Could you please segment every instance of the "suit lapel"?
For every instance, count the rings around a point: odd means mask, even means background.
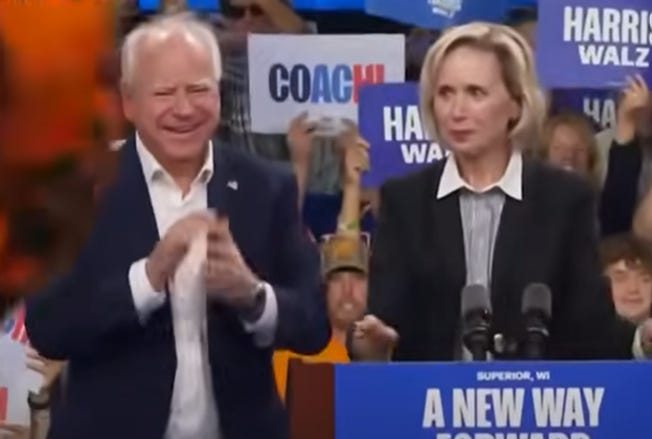
[[[436,199],[436,192],[439,182],[437,181],[435,185],[435,190],[433,195],[434,201],[431,202],[431,216],[430,223],[434,222],[435,225],[434,230],[435,235],[434,242],[437,247],[444,255],[445,272],[449,274],[452,286],[461,288],[465,284],[466,272],[466,265],[464,245],[464,238],[460,212],[459,195],[458,191],[440,199]]]
[[[492,301],[494,305],[494,316],[499,328],[505,330],[510,327],[513,320],[509,316],[518,315],[520,308],[521,292],[514,285],[515,270],[520,267],[519,258],[528,257],[521,251],[528,238],[527,233],[528,225],[531,221],[532,191],[529,182],[531,169],[524,161],[523,174],[523,196],[521,201],[506,196],[495,244],[493,260],[491,285]]]
[[[159,238],[159,233],[147,185],[136,149],[135,136],[132,136],[123,147],[116,185],[113,200],[118,201],[119,208],[125,215],[119,214],[125,222],[125,229],[129,231],[130,238],[127,244],[132,248],[136,258],[147,256]]]
[[[213,153],[214,169],[213,176],[208,184],[207,193],[207,197],[208,207],[217,210],[220,215],[229,216],[230,212],[230,207],[232,203],[230,199],[237,190],[237,181],[232,179],[233,175],[232,165],[227,152],[223,147],[216,147],[217,143],[213,141]]]

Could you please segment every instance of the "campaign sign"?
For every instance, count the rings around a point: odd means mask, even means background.
[[[361,88],[358,119],[360,134],[370,143],[370,170],[363,175],[361,184],[365,187],[379,187],[386,179],[409,173],[446,156],[440,146],[428,138],[421,120],[418,99],[418,84],[412,83],[394,84],[368,85]]]
[[[255,34],[248,37],[250,107],[252,132],[261,133],[286,133],[291,121],[302,112],[309,112],[309,118],[317,122],[329,119],[357,121],[358,93],[361,86],[370,83],[401,82],[405,81],[405,36],[401,34],[355,35],[269,35]]]
[[[592,89],[564,89],[553,91],[552,105],[554,114],[563,111],[571,111],[583,114],[590,118],[597,130],[601,130],[615,127],[616,121],[616,104],[618,97],[618,91],[605,89],[598,90]]]
[[[504,18],[508,5],[508,0],[413,0],[406,1],[392,0],[366,0],[365,7],[367,13],[380,16],[402,22],[429,29],[444,29],[451,26],[477,21],[501,22]]]
[[[335,427],[337,439],[356,439],[360,438],[391,439],[401,438],[422,439],[647,439],[652,438],[652,426],[650,422],[649,393],[652,386],[652,364],[645,362],[628,362],[562,363],[540,362],[452,363],[403,363],[335,365]]]
[[[652,84],[652,2],[648,0],[546,0],[539,3],[539,15],[537,57],[537,62],[542,84],[548,88],[618,88],[623,86],[627,75],[639,73]]]
[[[38,391],[43,383],[43,377],[36,372],[27,368],[26,347],[29,343],[25,326],[25,310],[23,306],[19,306],[3,322],[0,318],[0,423],[4,422],[9,424],[28,425],[30,419],[27,398],[29,391]]]

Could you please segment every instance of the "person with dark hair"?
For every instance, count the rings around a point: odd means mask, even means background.
[[[601,260],[605,275],[609,278],[611,285],[611,291],[617,314],[633,323],[639,324],[650,317],[652,308],[652,254],[648,243],[641,241],[631,234],[627,233],[610,236],[602,241],[601,248]]]
[[[536,27],[538,20],[538,10],[534,7],[518,7],[509,10],[505,22],[506,25],[512,28],[525,38],[532,48],[536,47]]]

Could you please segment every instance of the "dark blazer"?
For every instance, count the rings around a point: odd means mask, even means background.
[[[92,234],[71,273],[47,290],[28,301],[26,325],[32,344],[45,357],[70,360],[65,404],[52,421],[50,439],[161,439],[167,426],[176,367],[176,356],[170,302],[155,312],[144,326],[139,323],[128,281],[128,270],[132,263],[148,255],[159,238],[150,198],[133,139],[123,146],[116,180],[105,195]],[[215,303],[208,303],[208,342],[213,384],[224,439],[284,439],[288,437],[287,417],[276,393],[271,363],[272,350],[276,348],[311,354],[321,351],[329,341],[330,329],[320,282],[318,253],[302,230],[297,209],[297,189],[294,177],[269,163],[224,147],[217,147],[214,156],[214,174],[208,186],[208,206],[228,215],[234,238],[251,269],[274,287],[278,303],[278,326],[274,345],[266,349],[257,348],[233,310]],[[230,180],[238,181],[237,191],[227,187]]]
[[[638,192],[643,160],[643,145],[639,139],[634,139],[630,143],[623,145],[613,142],[609,150],[609,157],[607,174],[601,195],[600,214],[601,232],[603,236],[630,232],[638,200]]]
[[[615,317],[607,282],[600,274],[593,191],[575,176],[539,163],[525,160],[523,170],[523,201],[506,197],[496,242],[490,287],[494,314],[494,331],[514,340],[521,340],[520,315],[522,292],[530,282],[547,283],[553,294],[553,315],[548,354],[550,358],[631,358],[634,328]],[[459,341],[461,292],[466,280],[464,245],[458,191],[439,200],[435,197],[445,162],[441,161],[409,176],[386,183],[381,190],[381,207],[371,259],[369,311],[399,331],[400,340],[394,355],[394,360],[453,360]]]

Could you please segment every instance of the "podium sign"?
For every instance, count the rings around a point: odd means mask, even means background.
[[[335,438],[340,439],[584,439],[652,439],[649,395],[652,388],[652,363],[632,362],[537,363],[429,363],[361,364],[335,366]]]

